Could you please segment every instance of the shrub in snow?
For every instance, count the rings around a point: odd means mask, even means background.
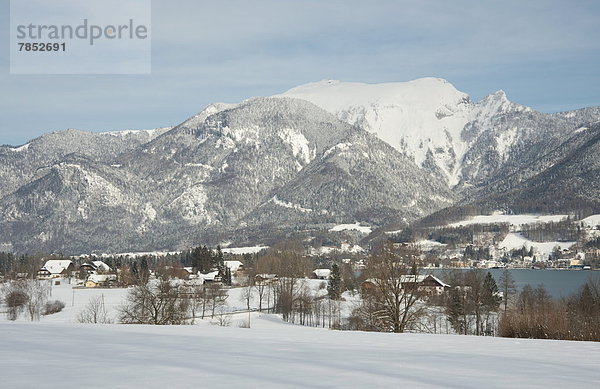
[[[238,328],[250,328],[250,324],[249,320],[245,320],[238,323]]]
[[[7,313],[7,318],[10,320],[16,320],[19,314],[23,309],[27,301],[28,297],[26,293],[20,290],[10,290],[5,293],[4,301],[8,308]]]
[[[48,315],[60,312],[65,307],[65,303],[61,301],[57,300],[53,300],[55,301],[50,301],[45,304],[44,311],[43,315]]]

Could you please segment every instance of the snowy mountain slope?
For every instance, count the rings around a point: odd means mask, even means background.
[[[117,252],[185,249],[200,243],[215,244],[226,240],[253,245],[298,231],[329,228],[332,224],[366,222],[376,227],[389,223],[403,225],[455,204],[490,209],[518,207],[521,212],[532,212],[545,207],[554,211],[570,211],[578,202],[593,210],[598,196],[596,129],[594,123],[600,119],[600,107],[555,114],[543,114],[509,101],[501,90],[474,104],[445,80],[430,78],[410,82],[372,85],[328,81],[301,86],[274,98],[252,98],[237,104],[212,104],[174,128],[147,131],[130,131],[93,134],[72,130],[44,135],[21,147],[0,146],[0,250],[29,251],[61,251],[72,255],[93,250]],[[542,198],[541,206],[532,203]]]
[[[461,137],[461,131],[468,121],[472,105],[467,94],[460,92],[445,80],[434,78],[423,78],[414,81],[393,83],[376,84],[353,83],[328,80],[299,86],[284,93],[280,96],[296,97],[310,101],[332,113],[342,120],[360,126],[370,132],[374,133],[393,147],[413,158],[417,166],[422,166],[427,159],[433,158],[437,166],[451,185],[458,183],[459,176],[458,163],[468,146]]]
[[[4,145],[0,147],[0,194],[0,198],[10,193],[19,187],[39,177],[48,168],[57,163],[70,154],[77,154],[90,157],[99,161],[108,162],[125,152],[136,148],[171,129],[169,128],[159,128],[151,130],[133,130],[97,133],[86,132],[73,129],[48,133],[37,138],[24,145],[16,147]]]
[[[565,140],[555,136],[548,136],[547,141],[538,143],[532,152],[523,151],[520,166],[506,167],[493,177],[494,179],[469,193],[452,206],[433,213],[423,220],[424,225],[435,225],[452,221],[462,220],[464,216],[482,212],[487,213],[497,210],[514,213],[534,213],[573,214],[588,215],[600,212],[600,122],[572,131]]]
[[[330,80],[307,84],[292,89],[279,96],[292,96],[310,101],[332,113],[343,120],[372,132],[395,148],[413,159],[418,166],[425,168],[459,192],[482,186],[501,175],[516,171],[523,167],[529,159],[536,157],[536,150],[548,148],[563,140],[583,124],[600,120],[600,110],[596,107],[560,114],[543,114],[521,105],[511,102],[503,91],[493,93],[476,103],[472,103],[466,94],[458,91],[447,81],[435,78],[425,78],[402,83],[369,84],[334,81]]]
[[[123,164],[139,175],[169,190],[156,193],[163,207],[170,208],[183,219],[194,219],[202,203],[208,205],[206,217],[190,221],[218,225],[226,225],[237,220],[262,202],[264,197],[290,180],[316,157],[356,130],[309,103],[300,100],[260,98],[251,100],[229,109],[213,114],[191,132],[187,122],[147,145],[141,150],[123,157]]]
[[[581,211],[588,213],[595,213],[600,210],[600,132],[600,124],[595,124],[576,134],[556,146],[548,153],[531,162],[528,168],[497,180],[482,190],[475,199],[476,203],[492,207],[509,209],[519,212],[525,210],[530,210],[536,212],[555,212],[561,210],[572,212]]]
[[[255,232],[280,221],[278,228],[292,230],[304,223],[316,224],[343,221],[353,222],[356,217],[368,222],[380,223],[384,220],[412,220],[449,204],[455,199],[445,184],[436,182],[410,160],[385,143],[361,129],[351,126],[309,102],[290,98],[255,98],[236,105],[212,107],[136,148],[128,149],[108,161],[70,154],[49,168],[40,170],[38,179],[20,188],[0,202],[0,244],[20,252],[34,248],[75,254],[92,250],[126,251],[180,249],[203,242],[221,240],[241,225],[250,226]],[[298,209],[287,198],[321,209],[303,220],[294,214]],[[275,212],[265,213],[264,204],[273,205]]]
[[[130,189],[136,187],[137,178],[126,172],[103,164],[99,164],[82,157],[72,157],[49,168],[45,175],[23,186],[3,199],[0,207],[1,231],[0,242],[6,250],[60,252],[66,252],[75,247],[88,247],[92,250],[107,249],[113,250],[123,247],[133,247],[135,233],[145,222],[142,208],[137,205],[143,202],[142,195]]]
[[[544,114],[509,102],[503,93],[490,96],[477,104],[478,111],[483,112],[477,115],[475,119],[468,123],[464,130],[465,137],[470,138],[471,147],[464,157],[462,171],[463,179],[460,186],[455,188],[464,197],[469,197],[473,191],[484,189],[494,182],[512,175],[520,176],[524,179],[556,162],[548,160],[546,164],[538,165],[535,161],[540,161],[568,139],[581,137],[578,128],[600,118],[600,108],[595,108],[573,111],[567,115],[559,114]],[[506,107],[491,117],[487,107],[500,105]]]
[[[356,220],[368,220],[377,224],[402,223],[419,218],[453,202],[454,196],[447,186],[431,178],[427,171],[416,166],[412,160],[397,152],[390,146],[373,135],[363,132],[358,132],[330,149],[300,172],[292,181],[276,191],[274,196],[264,203],[251,214],[249,223],[254,222],[280,224],[293,226],[302,223],[316,223],[319,219],[334,223],[339,222],[352,222]]]

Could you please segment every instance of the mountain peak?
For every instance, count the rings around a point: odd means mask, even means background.
[[[331,112],[352,105],[357,106],[379,101],[389,103],[417,105],[438,105],[468,98],[467,94],[460,92],[448,81],[440,78],[427,77],[405,82],[392,82],[371,84],[359,82],[350,82],[328,79],[316,82],[307,83],[293,88],[275,97],[295,97],[311,101]]]
[[[373,84],[327,80],[301,85],[275,97],[293,97],[309,101],[335,115],[342,120],[376,134],[380,138],[399,151],[412,157],[417,164],[422,167],[432,150],[450,150],[449,154],[460,157],[465,149],[461,143],[461,132],[468,120],[468,113],[472,105],[467,94],[459,91],[449,81],[439,78],[427,77],[405,82],[394,82]],[[439,162],[448,182],[457,183],[455,160],[448,162]]]
[[[506,94],[504,90],[500,89],[486,96],[483,100],[487,100],[486,99],[490,100],[499,101],[509,101]]]
[[[530,111],[531,108],[515,103],[509,100],[504,90],[499,90],[486,96],[477,104],[479,107],[490,114],[495,112],[504,113],[511,111]]]

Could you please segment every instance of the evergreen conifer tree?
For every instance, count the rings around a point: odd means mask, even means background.
[[[484,279],[483,288],[482,304],[486,309],[488,311],[497,311],[501,299],[498,292],[498,288],[496,283],[493,277],[489,271]]]
[[[331,274],[328,285],[328,293],[330,298],[334,300],[339,300],[341,296],[342,290],[342,280],[341,273],[340,269],[338,265],[334,263],[331,270]]]
[[[454,330],[459,334],[466,334],[466,324],[464,320],[465,314],[464,300],[461,291],[456,288],[452,288],[450,292],[450,300],[447,309],[447,318],[451,325]]]

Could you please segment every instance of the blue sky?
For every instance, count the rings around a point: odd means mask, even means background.
[[[511,100],[545,112],[561,111],[600,104],[600,36],[597,25],[600,15],[600,1],[373,1],[298,1],[274,0],[254,1],[152,0],[152,75],[9,75],[9,0],[0,0],[0,35],[0,144],[18,145],[46,132],[70,128],[94,131],[152,128],[177,124],[212,102],[237,102],[249,97],[276,94],[303,83],[325,79],[369,82],[404,81],[427,76],[445,78],[476,101],[499,89],[504,89]]]

